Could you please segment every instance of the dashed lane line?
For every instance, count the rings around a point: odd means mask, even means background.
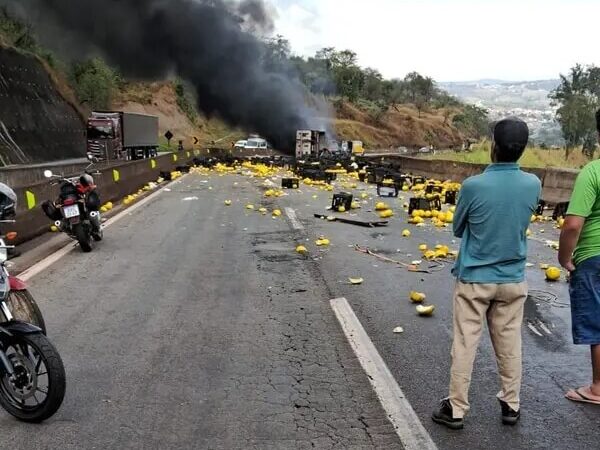
[[[17,277],[25,282],[42,272],[79,246],[73,242],[69,242],[68,244],[58,250],[22,272]],[[160,189],[144,198],[138,202],[120,212],[103,223],[103,230],[114,224],[131,213],[144,205],[162,193],[165,189],[174,184],[179,182],[185,178],[187,174],[182,177],[164,186]]]
[[[347,300],[343,297],[329,301],[331,306],[349,342],[361,365],[368,376],[370,382],[388,417],[406,450],[438,450],[431,437],[420,421],[418,417],[358,319]]]
[[[291,222],[292,226],[295,230],[302,230],[305,228],[304,227],[300,222],[297,217],[295,210],[289,207],[286,207],[285,210],[286,214]]]

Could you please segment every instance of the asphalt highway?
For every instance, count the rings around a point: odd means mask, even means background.
[[[439,449],[579,449],[598,448],[600,408],[570,403],[562,397],[567,389],[584,385],[590,377],[588,349],[571,345],[567,283],[546,283],[539,263],[555,264],[556,252],[545,241],[558,239],[552,223],[532,224],[528,280],[534,296],[528,300],[524,333],[523,423],[514,428],[502,427],[495,394],[500,389],[489,338],[483,337],[471,388],[472,411],[462,432],[450,432],[432,423],[429,415],[446,393],[450,365],[452,261],[445,261],[427,273],[408,272],[403,266],[354,250],[357,244],[393,260],[405,262],[421,259],[418,244],[458,246],[448,229],[407,225],[401,199],[386,200],[397,213],[386,228],[366,228],[313,218],[315,213],[327,215],[332,193],[305,184],[279,198],[265,197],[264,179],[215,172],[188,175],[105,231],[105,240],[88,255],[75,250],[31,280],[31,290],[45,315],[50,337],[61,353],[67,370],[67,396],[59,413],[43,425],[25,425],[0,411],[4,448],[54,449],[191,448],[247,449],[282,448],[404,448],[331,308],[329,300],[345,297],[421,422]],[[377,219],[372,209],[376,199],[374,187],[360,184],[350,190],[338,183],[336,189],[368,194],[360,210],[344,214],[349,218]],[[410,290],[424,291],[437,310],[432,318],[418,317],[408,298]],[[332,243],[318,248],[314,242],[323,235]],[[350,285],[348,277],[363,277],[363,285]],[[294,250],[299,243],[308,247],[307,257]],[[272,210],[281,209],[283,215],[272,219]],[[402,238],[403,229],[411,229],[412,237]],[[405,333],[392,333],[400,325]]]

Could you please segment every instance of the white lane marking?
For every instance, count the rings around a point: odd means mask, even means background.
[[[354,352],[367,375],[374,390],[406,450],[437,450],[437,447],[424,427],[385,363],[372,342],[349,304],[345,298],[331,299],[330,304]]]
[[[286,207],[285,210],[286,214],[291,222],[292,226],[295,230],[303,230],[304,228],[303,226],[298,219],[295,210],[289,207]]]
[[[76,248],[77,248],[77,244],[70,242],[68,244],[17,275],[22,281],[27,281],[40,273],[46,269]],[[129,207],[120,212],[103,223],[102,227],[105,229],[127,216],[153,199],[164,191],[169,191],[166,186],[170,186],[181,181],[187,174],[172,182]]]

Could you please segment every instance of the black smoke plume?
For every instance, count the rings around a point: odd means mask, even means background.
[[[289,151],[295,138],[295,130],[316,124],[310,123],[320,115],[306,104],[305,91],[300,82],[291,76],[267,71],[262,63],[265,46],[256,33],[273,31],[272,18],[261,0],[232,1],[228,0],[0,0],[0,4],[8,7],[11,12],[33,24],[41,38],[60,54],[80,57],[99,53],[127,77],[142,79],[158,79],[175,75],[195,86],[199,108],[209,116],[217,115],[231,124],[263,135],[277,148]]]

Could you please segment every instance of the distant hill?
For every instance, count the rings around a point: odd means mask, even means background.
[[[563,141],[559,125],[554,121],[555,112],[548,97],[549,93],[558,86],[560,80],[510,81],[486,79],[477,81],[439,83],[440,87],[462,100],[488,109],[493,120],[510,115],[514,115],[527,121],[532,131],[532,136],[537,144],[556,145],[562,145]]]

